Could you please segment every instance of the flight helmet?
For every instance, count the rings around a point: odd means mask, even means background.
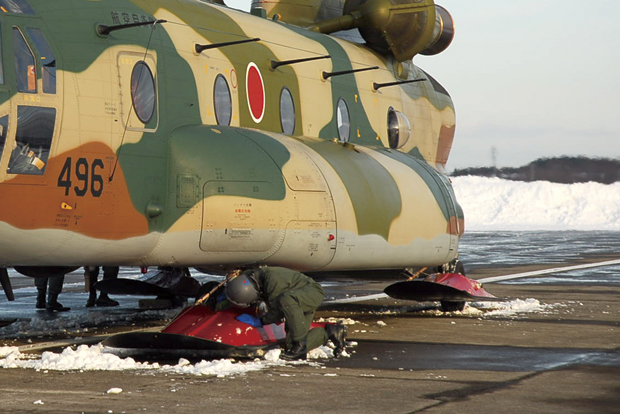
[[[260,270],[251,269],[243,272],[238,276],[228,282],[226,286],[226,296],[228,301],[235,306],[244,308],[259,300],[260,291],[258,279]]]

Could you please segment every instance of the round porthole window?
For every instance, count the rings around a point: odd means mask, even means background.
[[[230,90],[226,78],[220,74],[216,78],[214,88],[214,103],[216,119],[218,125],[224,125],[226,126],[230,125],[232,113],[232,103]]]
[[[281,124],[282,130],[284,134],[291,135],[294,133],[295,125],[295,110],[293,98],[289,88],[283,87],[280,98],[280,114]]]
[[[339,98],[337,106],[337,119],[338,133],[340,141],[345,142],[349,142],[350,132],[351,128],[350,121],[349,111],[346,103],[343,98]]]
[[[155,105],[155,84],[153,75],[148,65],[143,61],[137,62],[132,71],[131,80],[131,91],[132,103],[136,114],[140,121],[146,124],[150,121],[154,113]]]
[[[388,138],[390,149],[400,149],[408,142],[411,132],[411,126],[409,121],[405,115],[391,107],[388,109],[388,118],[387,122],[388,126]]]

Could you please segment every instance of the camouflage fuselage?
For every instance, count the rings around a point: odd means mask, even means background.
[[[151,265],[231,267],[255,262],[307,270],[381,269],[446,263],[456,256],[464,219],[448,179],[441,174],[453,140],[455,116],[451,99],[439,84],[411,63],[400,64],[359,44],[208,3],[190,0],[54,0],[28,0],[35,14],[1,13],[3,82],[0,86],[0,118],[9,119],[0,167],[0,266],[31,265]],[[155,79],[154,112],[141,120],[132,78],[137,62],[144,61]],[[391,108],[404,114],[411,123],[411,139],[399,150],[388,148],[388,113]],[[55,56],[55,93],[45,92],[50,68],[28,27],[41,30]],[[36,60],[27,77],[15,61],[20,52],[17,30],[22,33]],[[293,133],[283,134],[281,92],[286,87],[292,98]],[[109,26],[164,18],[165,22],[98,35],[97,24]],[[337,128],[346,126],[337,105],[340,99],[347,104],[350,130],[345,144]],[[259,41],[215,48],[196,53],[195,44],[206,45],[260,37]],[[327,55],[331,57],[272,69],[271,62]],[[428,80],[374,90],[372,84],[408,79]],[[325,78],[321,74],[375,66],[379,69]],[[217,77],[224,79],[230,97],[213,96]],[[35,145],[46,138],[28,130],[50,130],[49,150]],[[18,169],[19,157],[26,157],[29,169]],[[20,90],[20,77],[27,80],[26,92]],[[30,113],[39,121],[26,122]]]

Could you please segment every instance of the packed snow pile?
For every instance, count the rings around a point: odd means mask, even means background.
[[[495,230],[620,230],[620,182],[609,185],[596,183],[560,184],[541,181],[531,182],[519,182],[487,177],[466,176],[451,178],[457,199],[465,214],[465,230],[483,231]]]
[[[527,314],[539,314],[551,312],[555,309],[564,305],[559,303],[553,304],[542,304],[539,300],[532,298],[528,298],[524,300],[518,299],[502,302],[467,302],[463,311],[449,312],[447,313],[440,309],[423,311],[424,314],[428,314],[440,317],[444,317],[452,315],[468,316],[473,317],[494,317],[517,318]]]
[[[512,317],[527,313],[532,313],[539,314],[547,312],[562,304],[542,304],[539,300],[532,298],[528,298],[524,300],[518,299],[506,302],[480,302],[470,303],[469,306],[484,311],[483,316],[487,317],[491,316]]]
[[[107,352],[103,345],[99,344],[93,346],[81,345],[76,349],[67,347],[61,353],[43,352],[41,356],[21,353],[18,347],[0,347],[0,368],[28,368],[40,371],[119,371],[123,370],[154,371],[187,375],[224,377],[245,374],[249,372],[258,371],[271,367],[289,364],[309,363],[313,360],[331,358],[333,357],[333,350],[327,346],[322,346],[309,352],[307,361],[298,361],[286,362],[280,359],[280,350],[278,349],[267,352],[264,359],[256,359],[246,362],[237,361],[233,359],[203,360],[194,364],[182,357],[176,365],[142,362],[138,362],[131,358],[123,358]],[[349,357],[347,353],[343,352],[342,357]]]

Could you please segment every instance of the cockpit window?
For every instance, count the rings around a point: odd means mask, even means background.
[[[21,32],[17,27],[13,27],[13,39],[15,58],[15,64],[17,87],[18,92],[31,93],[36,93],[36,69],[34,56]]]
[[[8,121],[9,117],[10,116],[6,115],[2,117],[0,117],[0,158],[1,158],[3,151],[5,145],[8,128]]]
[[[34,28],[28,28],[27,31],[40,55],[40,62],[42,69],[43,91],[45,93],[53,94],[56,93],[56,59],[48,43],[40,29]]]
[[[5,13],[26,14],[35,14],[33,9],[29,5],[26,0],[0,0],[0,10]]]
[[[8,169],[8,173],[15,174],[41,175],[44,173],[50,150],[55,126],[56,108],[50,108],[26,106],[18,106],[18,116],[16,136],[16,146],[11,155]]]

